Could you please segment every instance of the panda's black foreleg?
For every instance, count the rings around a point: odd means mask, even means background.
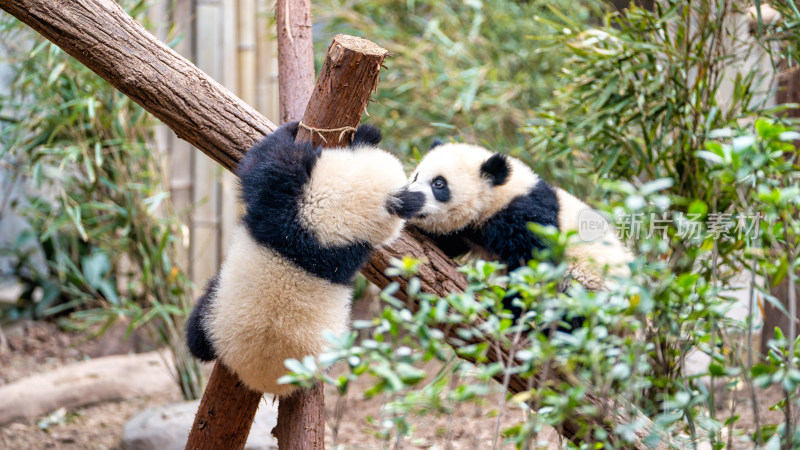
[[[206,291],[198,300],[188,320],[186,328],[186,342],[191,354],[195,357],[203,361],[211,361],[216,359],[216,354],[210,341],[204,325],[210,311],[211,304],[215,297],[218,283],[218,275],[210,279],[207,286]]]
[[[439,235],[427,232],[418,228],[420,232],[433,240],[436,244],[448,257],[453,258],[464,254],[470,251],[471,247],[464,237],[465,232],[454,232],[449,234]]]

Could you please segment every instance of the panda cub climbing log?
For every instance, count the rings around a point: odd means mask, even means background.
[[[533,249],[544,249],[544,242],[526,227],[529,222],[557,227],[562,232],[578,229],[580,211],[590,209],[587,205],[562,189],[552,187],[542,180],[527,166],[519,160],[478,146],[456,143],[443,144],[437,139],[410,177],[409,190],[426,195],[425,206],[409,221],[431,237],[448,256],[454,257],[471,251],[488,259],[499,260],[507,265],[508,270],[516,269],[531,259]],[[569,245],[566,251],[570,276],[589,290],[603,290],[607,287],[605,274],[621,277],[630,276],[630,270],[627,264],[633,257],[621,242],[610,232],[594,242],[579,242]]]
[[[233,236],[228,256],[219,273],[209,281],[205,294],[198,301],[187,325],[187,342],[192,355],[204,361],[218,359],[235,372],[246,385],[256,391],[285,395],[294,390],[294,386],[277,384],[276,380],[286,373],[284,359],[320,354],[327,345],[322,332],[345,333],[349,321],[352,279],[365,263],[374,247],[388,243],[397,238],[406,220],[422,206],[423,194],[408,192],[406,178],[400,160],[376,147],[381,138],[379,129],[364,125],[359,127],[349,148],[321,149],[308,142],[294,142],[298,127],[296,122],[281,127],[247,152],[238,169],[245,212]]]

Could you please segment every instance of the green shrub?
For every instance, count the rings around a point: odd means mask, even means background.
[[[354,325],[369,330],[369,338],[331,337],[335,350],[317,360],[286,362],[293,373],[285,381],[302,384],[319,378],[345,391],[358,376],[371,376],[376,382],[368,393],[387,395],[384,419],[376,431],[382,438],[399,443],[413,435],[415,418],[453,413],[459,403],[479,400],[486,391],[490,379],[510,374],[538,375],[553,361],[576,375],[570,384],[538,386],[505,400],[497,409],[523,411],[524,420],[498,437],[526,449],[544,424],[562,428],[568,421],[582,421],[574,448],[625,448],[644,424],[636,413],[652,419],[654,441],[668,436],[682,448],[704,440],[717,449],[733,445],[795,448],[800,440],[797,425],[799,371],[796,326],[777,331],[764,360],[752,351],[758,297],[797,317],[793,300],[785,307],[769,293],[771,286],[787,278],[796,287],[800,268],[800,168],[794,134],[780,115],[787,105],[765,108],[779,66],[795,64],[798,15],[794,2],[779,2],[783,20],[763,26],[762,35],[743,40],[745,1],[658,1],[650,11],[633,5],[595,24],[542,14],[532,41],[554,58],[555,70],[511,83],[536,95],[550,91],[539,108],[526,102],[526,143],[517,147],[515,104],[469,103],[481,106],[462,116],[461,93],[470,91],[457,81],[468,64],[438,52],[476,42],[473,67],[507,67],[498,61],[526,54],[518,41],[494,59],[497,40],[453,39],[448,32],[437,33],[452,15],[436,13],[433,6],[367,3],[337,16],[370,38],[386,33],[388,42],[412,43],[382,80],[384,110],[369,109],[391,134],[416,130],[403,138],[420,148],[429,137],[416,134],[431,122],[466,123],[455,127],[467,138],[525,156],[543,176],[583,196],[604,200],[604,208],[625,231],[635,253],[634,276],[609,293],[591,293],[575,287],[564,296],[553,288],[564,268],[536,260],[505,277],[491,264],[479,262],[464,269],[472,281],[466,293],[439,298],[419,293],[419,282],[409,281],[408,294],[420,309],[395,299],[396,285],[383,292],[387,307],[380,319]],[[732,277],[747,270],[764,280],[743,287],[749,295],[748,318],[730,319]],[[518,326],[497,313],[498,301],[508,289],[522,292],[531,321]],[[505,368],[484,358],[492,350],[474,337],[492,336],[510,347],[524,341],[515,351],[522,367]],[[588,317],[582,328],[569,335],[549,335],[547,325],[563,315]],[[759,399],[768,386],[777,386],[784,398],[771,408],[784,412],[784,420],[768,421]],[[618,412],[632,418],[629,424],[609,430],[588,419]],[[692,352],[708,355],[711,363],[699,373],[685,373],[685,362]],[[586,400],[590,391],[619,403],[620,411],[599,411]],[[414,364],[436,358],[446,365],[435,378],[423,377]],[[442,327],[457,327],[465,344],[453,351],[443,344]],[[344,361],[351,371],[335,379],[316,369]],[[762,73],[747,58],[764,51],[773,66]],[[472,15],[454,27],[490,37],[497,29],[470,28]],[[398,262],[394,274],[413,274],[414,260]],[[747,428],[738,421],[744,407],[756,422]],[[479,83],[476,98],[489,93],[492,83]],[[533,74],[530,60],[513,73]],[[549,77],[537,91],[539,76]],[[454,362],[454,354],[472,362]],[[398,11],[414,14],[400,19]],[[762,46],[768,40],[782,46]],[[631,234],[634,219],[640,228]],[[426,43],[424,53],[413,50]]]
[[[606,292],[589,292],[575,285],[565,293],[557,291],[568,267],[532,259],[527,266],[504,275],[499,264],[479,261],[464,267],[470,286],[463,292],[441,297],[420,292],[420,281],[414,278],[421,262],[412,258],[396,261],[386,274],[408,278],[408,286],[401,296],[396,282],[381,293],[386,306],[379,318],[354,323],[355,331],[344,336],[329,336],[332,350],[316,359],[286,360],[291,372],[282,381],[307,386],[319,380],[335,386],[342,397],[359,377],[368,377],[373,383],[364,395],[385,397],[383,416],[372,427],[378,437],[398,445],[414,436],[416,422],[453,413],[463,404],[484,404],[495,380],[507,389],[511,375],[530,380],[529,389],[501,399],[493,411],[499,427],[503,415],[522,415],[519,423],[496,433],[496,440],[524,448],[533,443],[545,425],[578,430],[568,448],[629,448],[642,432],[651,446],[667,439],[682,448],[703,440],[721,449],[729,439],[739,445],[764,445],[768,448],[795,448],[793,442],[800,442],[800,431],[791,427],[800,379],[796,330],[777,332],[767,359],[758,363],[747,357],[749,342],[742,339],[753,326],[749,319],[738,321],[725,316],[733,300],[721,291],[719,278],[674,270],[664,258],[679,222],[674,222],[663,232],[638,239],[641,254],[631,265],[634,277],[620,280]],[[732,220],[759,217],[761,228],[750,228],[744,235],[744,251],[756,273],[773,274],[782,267],[784,276],[791,276],[786,266],[800,267],[800,220],[791,214],[800,203],[799,170],[790,166],[800,153],[789,141],[800,135],[764,119],[757,120],[754,130],[719,130],[696,155],[720,181],[720,195],[738,192],[737,211],[746,211]],[[669,183],[661,180],[639,187],[621,182],[614,188],[621,202],[616,213],[652,215],[669,209]],[[747,405],[715,396],[756,396],[774,384],[786,394],[773,408],[785,411],[789,420],[775,423],[766,420],[758,403]],[[735,237],[717,233],[704,222],[698,230],[697,258],[721,260],[718,241]],[[681,362],[693,348],[711,357],[707,371],[690,376],[680,371]],[[508,311],[502,311],[502,301],[508,292],[517,292],[523,319],[515,323]],[[567,239],[554,230],[531,228],[553,241],[555,253],[561,253]],[[581,326],[569,333],[558,332],[553,324],[577,316],[586,318]],[[744,428],[737,421],[742,408],[752,409],[758,428]],[[554,370],[564,371],[569,382],[536,384]],[[436,359],[443,368],[433,376],[419,369],[421,363]],[[327,369],[339,362],[348,369],[339,376],[330,376]],[[760,250],[777,244],[783,252],[781,259]],[[630,420],[609,428],[606,422],[615,414]],[[589,400],[589,395],[610,401],[605,410]],[[499,347],[507,349],[508,356],[497,362]],[[728,404],[724,413],[717,410],[717,401]]]

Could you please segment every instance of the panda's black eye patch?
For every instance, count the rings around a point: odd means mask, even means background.
[[[432,191],[434,198],[438,201],[443,202],[447,202],[451,196],[450,191],[445,178],[441,176],[437,176],[437,177],[433,179],[431,183]]]

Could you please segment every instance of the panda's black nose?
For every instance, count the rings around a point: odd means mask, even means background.
[[[394,194],[387,208],[390,213],[404,219],[408,219],[412,217],[421,210],[425,202],[425,197],[423,193],[414,191],[410,191],[406,188],[403,188],[402,190]]]

